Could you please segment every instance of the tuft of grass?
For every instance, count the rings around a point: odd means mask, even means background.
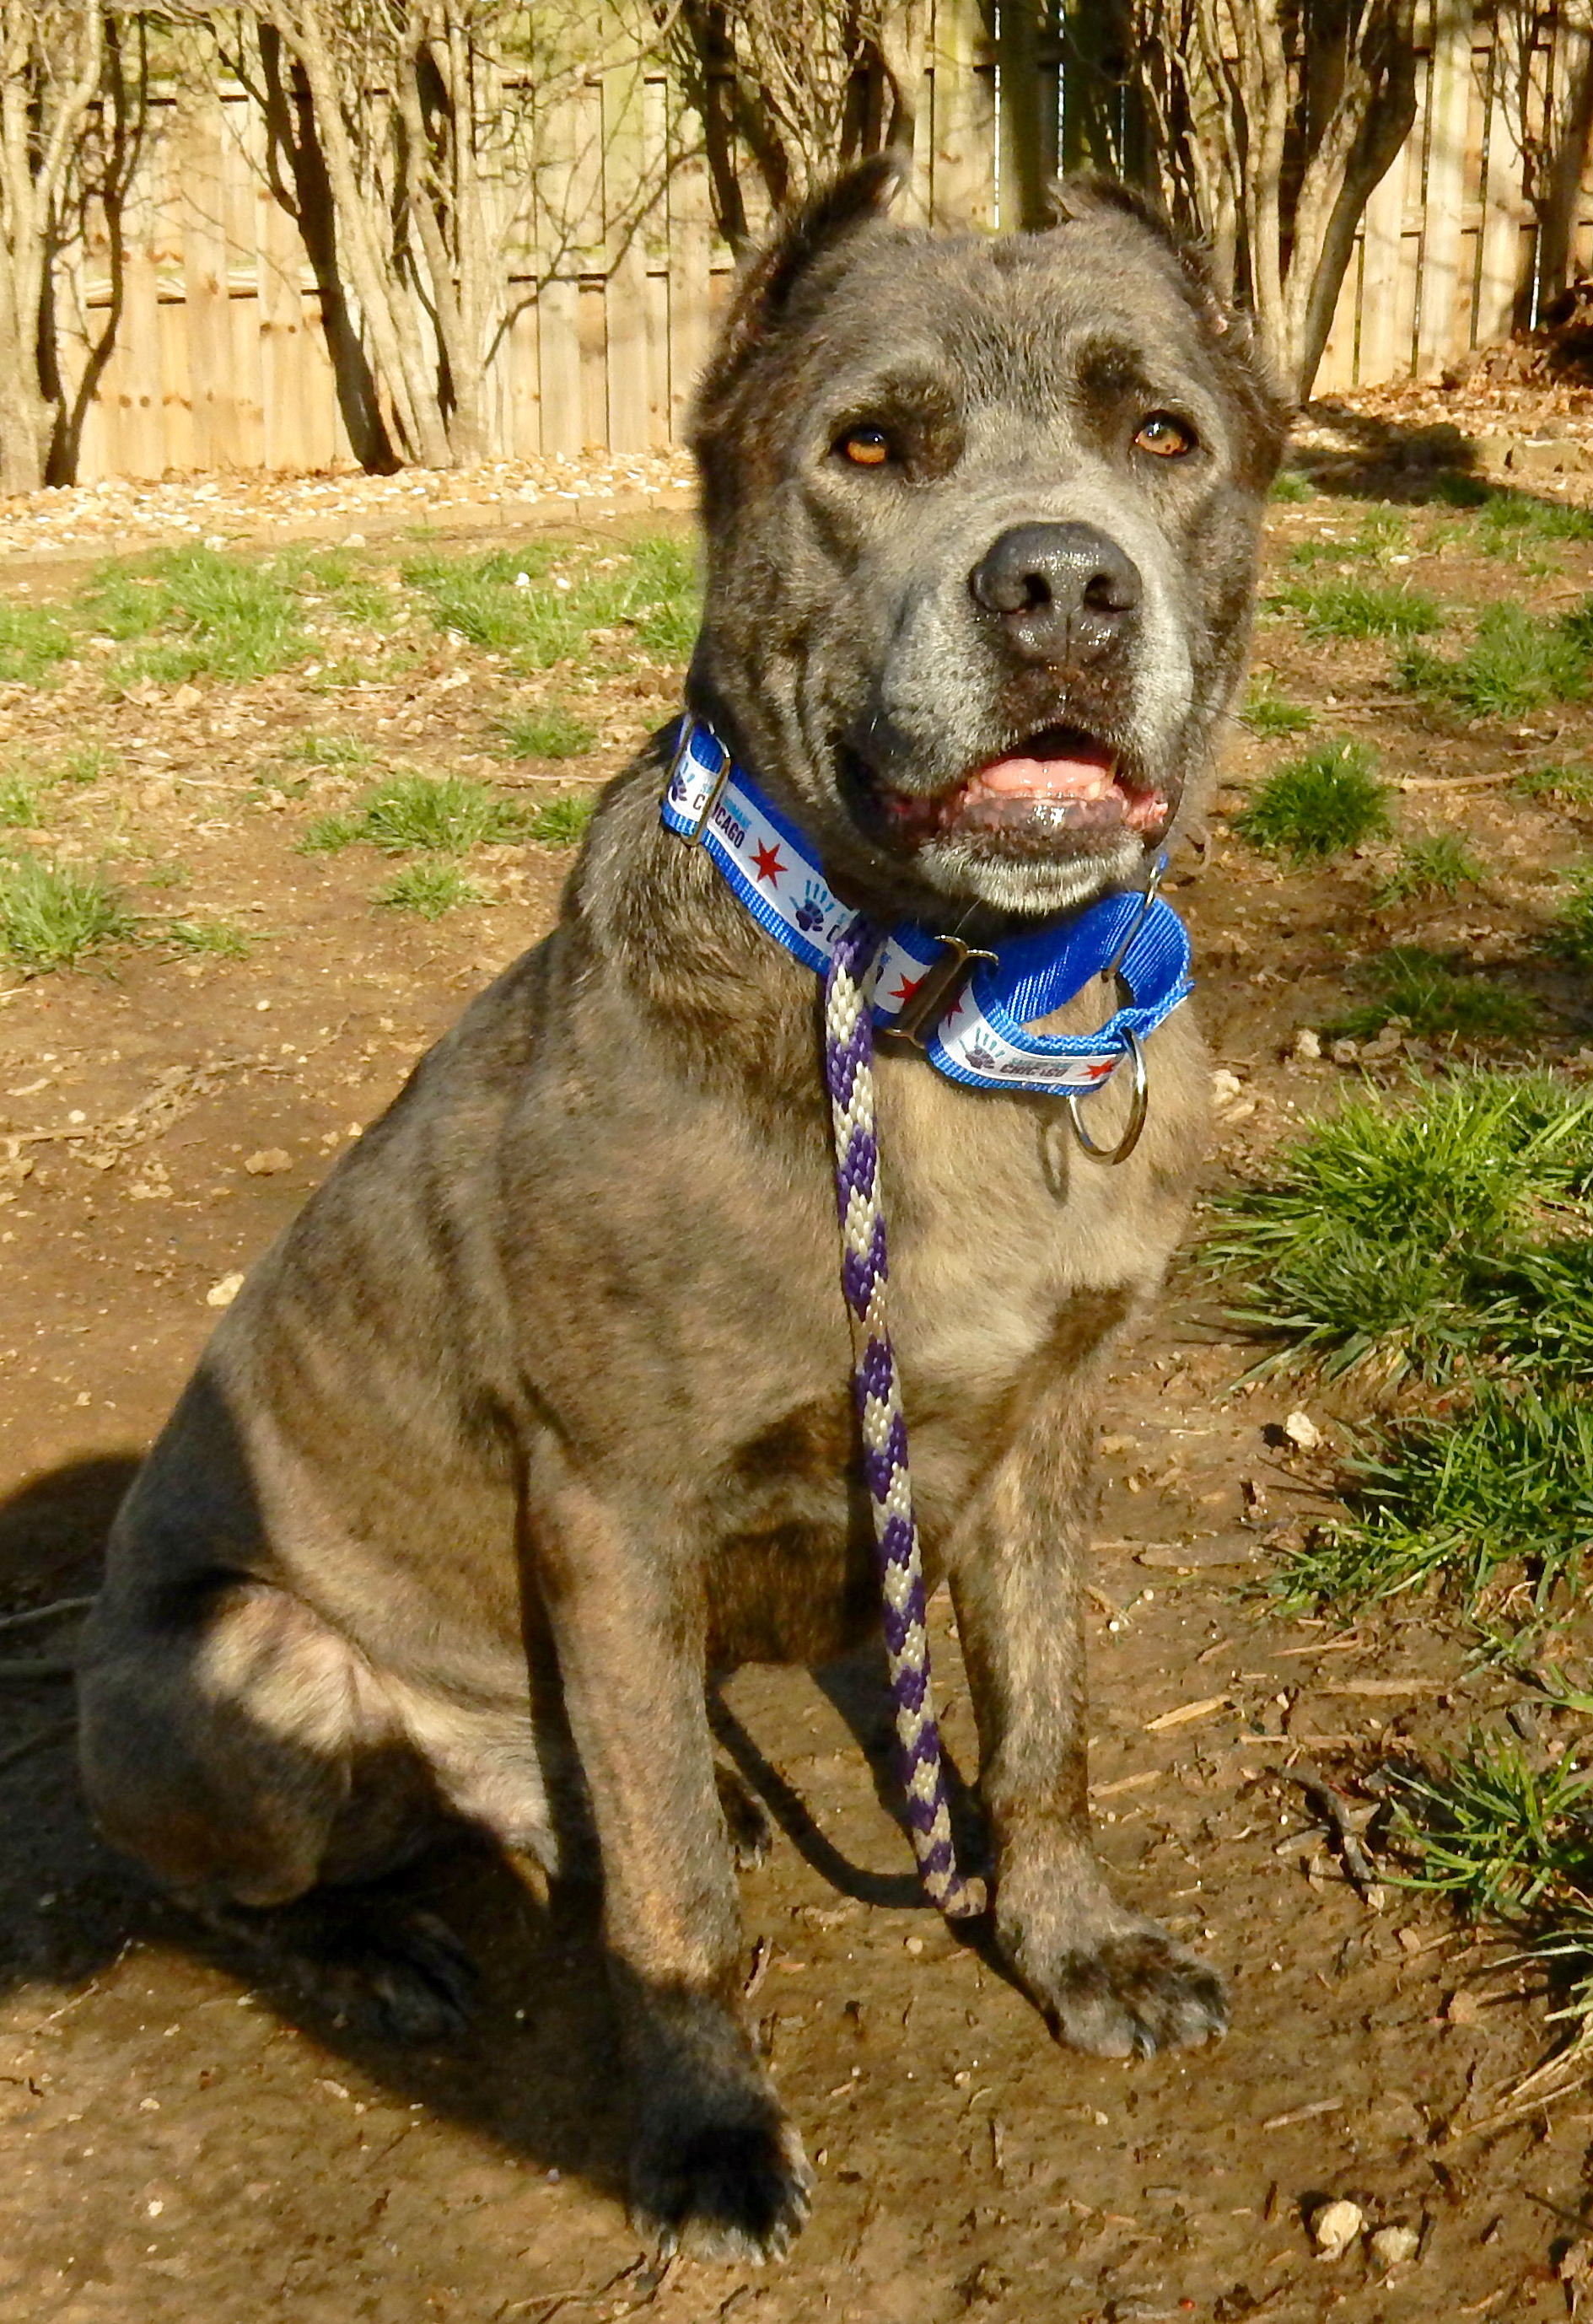
[[[1400,1780],[1396,1829],[1417,1859],[1409,1885],[1448,1895],[1469,1918],[1517,1923],[1550,1901],[1562,1886],[1572,1885],[1585,1895],[1593,1860],[1593,1775],[1579,1766],[1574,1750],[1537,1767],[1518,1739],[1474,1730],[1460,1752],[1435,1775],[1407,1773]]]
[[[1275,602],[1298,613],[1308,635],[1316,640],[1407,638],[1441,630],[1445,619],[1443,609],[1432,595],[1405,583],[1378,584],[1352,578],[1311,584],[1294,583],[1278,593]]]
[[[1461,837],[1451,832],[1440,832],[1406,844],[1394,870],[1379,892],[1377,903],[1385,905],[1413,899],[1429,901],[1453,899],[1464,887],[1478,887],[1486,877],[1484,868]]]
[[[358,767],[368,764],[373,755],[371,748],[356,738],[342,734],[305,732],[282,746],[280,754],[284,761],[324,768]]]
[[[1242,721],[1257,737],[1274,739],[1304,732],[1314,723],[1314,713],[1306,706],[1290,700],[1275,691],[1275,682],[1270,675],[1254,679],[1247,692],[1239,715]]]
[[[1459,657],[1445,658],[1414,645],[1401,657],[1395,678],[1404,689],[1435,705],[1450,706],[1473,718],[1509,718],[1527,715],[1552,702],[1579,700],[1588,691],[1589,652],[1566,622],[1542,621],[1512,602],[1488,606],[1479,617],[1471,642]]]
[[[1549,947],[1553,953],[1579,968],[1593,970],[1593,867],[1585,867],[1570,875],[1549,932]]]
[[[1465,470],[1444,470],[1434,476],[1424,497],[1431,502],[1459,510],[1476,511],[1488,505],[1500,490],[1481,477]]]
[[[623,556],[594,562],[577,576],[548,571],[555,551],[534,559],[529,551],[499,551],[471,558],[429,553],[406,564],[403,577],[428,603],[435,626],[529,668],[548,668],[563,659],[580,660],[595,647],[601,658],[612,652],[614,630],[625,630],[628,642],[674,660],[685,659],[695,640],[698,621],[698,597],[691,553],[684,545],[667,537],[638,540]]]
[[[19,827],[36,827],[43,822],[36,785],[17,772],[0,771],[0,826]]]
[[[1511,986],[1493,982],[1485,973],[1457,972],[1444,958],[1418,946],[1394,946],[1367,964],[1365,973],[1377,998],[1335,1020],[1329,1031],[1361,1038],[1392,1021],[1423,1038],[1521,1038],[1534,1030],[1538,1021],[1537,1003],[1530,996]]]
[[[53,763],[50,770],[55,781],[74,788],[85,788],[112,776],[121,770],[120,754],[98,741],[87,741],[63,752]]]
[[[1593,806],[1593,767],[1552,763],[1518,772],[1512,778],[1511,788],[1521,796],[1560,807],[1577,807]]]
[[[594,812],[595,801],[590,798],[566,797],[548,801],[533,814],[526,827],[528,836],[544,845],[560,848],[575,845],[584,834]]]
[[[119,642],[145,641],[109,666],[106,685],[122,690],[143,678],[168,685],[205,678],[241,680],[269,675],[304,659],[309,648],[298,595],[272,569],[239,556],[201,549],[156,551],[136,560],[115,560],[97,569],[76,600],[80,617]]]
[[[464,905],[483,904],[488,900],[483,891],[466,877],[456,863],[417,863],[403,867],[372,898],[373,904],[379,908],[410,911],[430,921],[437,918],[449,910]]]
[[[189,953],[235,959],[245,958],[253,948],[251,936],[233,923],[221,919],[201,919],[176,918],[157,924],[150,932]]]
[[[1246,808],[1235,819],[1234,828],[1252,844],[1296,866],[1331,857],[1387,832],[1389,824],[1385,788],[1374,774],[1375,757],[1365,746],[1348,740],[1322,742],[1280,768],[1257,788]]]
[[[559,704],[507,713],[495,723],[494,732],[499,747],[506,757],[557,761],[581,754],[594,746],[595,732]]]
[[[15,683],[35,687],[44,685],[58,664],[69,657],[73,648],[69,632],[51,612],[0,599],[0,683]]]
[[[1315,497],[1313,489],[1307,478],[1296,469],[1285,467],[1278,472],[1270,488],[1269,498],[1275,503],[1297,504],[1308,502]]]
[[[1312,1121],[1269,1179],[1221,1197],[1207,1257],[1239,1286],[1236,1318],[1288,1356],[1318,1363],[1329,1376],[1367,1362],[1441,1379],[1489,1347],[1512,1360],[1531,1347],[1539,1364],[1552,1367],[1566,1335],[1561,1323],[1536,1333],[1530,1308],[1506,1321],[1499,1313],[1522,1260],[1553,1250],[1567,1230],[1593,1227],[1584,1197],[1593,1183],[1593,1098],[1546,1074],[1469,1072],[1396,1107],[1369,1096],[1348,1102],[1334,1118]]]
[[[99,874],[31,856],[0,861],[0,955],[25,972],[39,973],[71,965],[100,945],[130,937],[135,931],[117,896]]]
[[[1502,1583],[1525,1576],[1534,1613],[1543,1615],[1557,1594],[1573,1600],[1579,1589],[1581,1555],[1593,1539],[1593,1404],[1579,1388],[1556,1385],[1538,1390],[1516,1380],[1483,1380],[1458,1413],[1395,1422],[1379,1449],[1355,1461],[1348,1494],[1356,1513],[1291,1558],[1277,1578],[1278,1591],[1293,1603],[1365,1604],[1440,1584],[1458,1596],[1467,1614],[1477,1615]]]
[[[309,826],[300,843],[302,852],[330,852],[362,841],[389,853],[420,850],[458,854],[483,843],[518,840],[527,835],[528,818],[522,807],[502,798],[487,785],[459,776],[432,778],[418,774],[399,774],[378,785],[351,814],[322,818]]]
[[[1498,558],[1523,558],[1553,542],[1593,539],[1593,510],[1534,497],[1509,487],[1494,487],[1482,506],[1477,542],[1484,553]]]

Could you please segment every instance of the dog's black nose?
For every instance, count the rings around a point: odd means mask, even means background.
[[[1071,522],[1029,522],[1010,528],[999,535],[971,574],[970,586],[977,605],[999,617],[1007,637],[1026,657],[1042,660],[1064,658],[1070,650],[1099,653],[1115,645],[1140,602],[1143,588],[1138,568],[1118,544],[1091,525]]]

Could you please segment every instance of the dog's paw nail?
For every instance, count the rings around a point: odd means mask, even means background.
[[[716,2261],[755,2265],[784,2255],[809,2214],[814,2180],[798,2136],[790,2126],[775,2117],[763,2122],[699,2123],[694,2126],[659,2126],[647,2134],[632,2166],[632,2221],[638,2231],[669,2251],[686,2239],[696,2253]]]

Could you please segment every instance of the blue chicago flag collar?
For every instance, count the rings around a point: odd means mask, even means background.
[[[907,921],[891,929],[878,963],[872,1015],[879,1028],[913,1038],[943,1075],[971,1087],[1078,1096],[1101,1085],[1190,993],[1190,948],[1182,923],[1153,890],[1113,893],[1074,918],[1006,940],[998,954],[977,951]],[[840,934],[855,916],[825,882],[806,837],[760,792],[704,721],[687,715],[681,723],[660,814],[668,829],[700,844],[750,914],[767,933],[816,973],[824,973]],[[1100,1028],[1082,1036],[1039,1035],[1027,1030],[1106,972],[1115,972],[1128,1000]]]

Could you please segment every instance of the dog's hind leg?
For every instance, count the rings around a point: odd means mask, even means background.
[[[631,2180],[637,2227],[669,2247],[688,2232],[700,2248],[725,2260],[757,2261],[783,2252],[808,2212],[812,2178],[796,2134],[784,2117],[743,2011],[741,1923],[730,1840],[717,1791],[704,1693],[703,1611],[695,1563],[625,1518],[566,1474],[537,1499],[531,1513],[539,1576],[562,1672],[569,1726],[584,1771],[603,1865],[603,1934],[638,2103]]]
[[[79,1673],[80,1756],[85,1787],[98,1826],[111,1844],[143,1859],[200,1919],[276,1961],[335,2014],[364,2015],[393,2037],[428,2041],[457,2029],[469,2001],[470,1965],[449,1932],[371,1883],[421,1850],[442,1823],[425,1768],[389,1714],[375,1680],[353,1649],[290,1591],[251,1580],[215,1579],[151,1597],[125,1590],[106,1591],[86,1628]]]

